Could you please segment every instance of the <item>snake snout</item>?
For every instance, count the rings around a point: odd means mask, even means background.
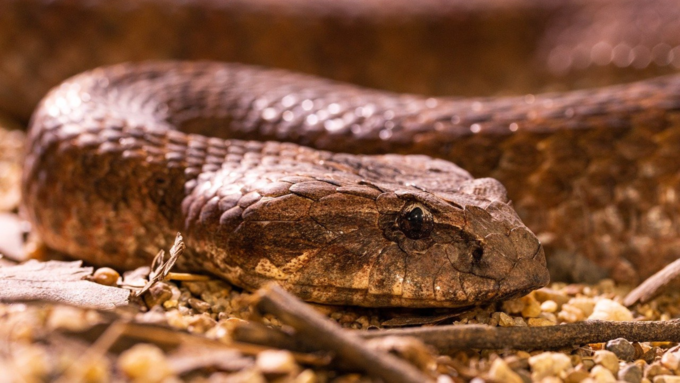
[[[544,250],[540,243],[533,254],[518,259],[513,269],[499,282],[499,295],[504,299],[523,295],[533,290],[544,286],[548,283],[550,279],[545,260]]]
[[[448,264],[443,263],[432,278],[432,294],[441,305],[456,306],[472,305],[484,301],[500,300],[525,294],[548,283],[549,279],[543,248],[537,238],[516,217],[501,206],[507,204],[499,202],[491,208],[484,209],[469,205],[463,207],[464,225],[460,227],[452,225],[448,228],[448,235],[452,240],[433,246],[434,250],[438,245]]]
[[[466,208],[466,216],[467,228],[472,234],[481,238],[482,247],[485,255],[471,265],[471,273],[478,277],[489,278],[497,284],[495,293],[499,299],[523,294],[547,284],[549,280],[549,274],[547,269],[543,247],[537,237],[517,219],[515,213],[504,203],[498,202],[486,209],[471,207]],[[480,290],[478,294],[484,295]]]

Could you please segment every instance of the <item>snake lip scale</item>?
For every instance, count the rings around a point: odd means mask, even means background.
[[[290,88],[309,81],[314,92],[334,91],[344,100],[359,100],[367,90],[285,72],[217,62],[148,62],[99,68],[69,79],[49,93],[32,116],[23,184],[23,208],[46,245],[98,265],[130,268],[147,264],[158,249],[171,245],[175,231],[183,232],[188,250],[177,265],[184,269],[208,271],[252,291],[273,279],[303,299],[321,303],[369,306],[458,307],[520,295],[546,284],[549,279],[542,245],[511,208],[504,186],[492,178],[473,179],[468,172],[449,162],[421,155],[359,155],[329,152],[289,143],[227,139],[186,132],[207,132],[226,138],[241,129],[266,128],[266,123],[286,123],[289,118],[300,120],[311,134],[318,133],[313,123],[304,91]],[[272,82],[287,93],[268,100],[262,93]],[[282,104],[293,116],[274,108]]]

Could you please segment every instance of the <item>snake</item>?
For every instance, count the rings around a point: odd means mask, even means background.
[[[62,82],[44,97],[31,117],[22,189],[22,210],[47,246],[98,265],[127,269],[148,264],[159,248],[169,247],[177,231],[184,233],[188,250],[178,263],[182,269],[210,272],[250,291],[274,280],[304,300],[321,303],[381,307],[459,307],[520,296],[549,282],[545,251],[554,276],[556,267],[580,281],[608,276],[620,282],[644,278],[677,257],[678,113],[680,106],[680,77],[672,75],[607,87],[515,96],[453,98],[375,89],[286,70],[211,61],[161,61],[116,64],[93,69]],[[412,15],[426,14],[431,22],[441,5],[427,2],[419,13],[399,2]],[[21,117],[29,102],[4,102],[5,109]],[[306,2],[293,2],[291,14],[307,16],[310,9]],[[341,20],[363,21],[367,11],[359,6],[359,15],[342,13]],[[538,7],[533,18],[556,10]],[[672,64],[672,49],[666,49],[667,64]],[[341,10],[354,9],[345,2],[339,2]],[[380,23],[395,15],[387,11]]]

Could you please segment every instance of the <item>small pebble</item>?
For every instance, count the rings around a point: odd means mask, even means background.
[[[202,281],[185,281],[181,283],[182,287],[186,287],[193,295],[198,296],[199,296],[204,292],[208,290],[207,283],[208,282]]]
[[[296,376],[294,380],[293,379],[293,383],[316,383],[318,380],[316,374],[313,370],[309,369],[306,369]]]
[[[645,343],[635,342],[633,345],[635,349],[635,359],[639,359],[652,347]]]
[[[658,375],[660,376],[655,376],[653,380],[653,383],[680,383],[680,376],[666,375]]]
[[[118,368],[127,376],[137,381],[150,382],[160,382],[169,377],[173,374],[166,358],[161,349],[154,345],[142,343],[140,343],[123,352],[118,359]]]
[[[633,315],[628,309],[619,303],[609,299],[600,299],[597,303],[592,314],[587,318],[590,320],[624,321],[629,321],[633,320]]]
[[[659,349],[655,347],[652,347],[643,354],[640,358],[641,359],[648,363],[651,363],[655,361],[658,353]]]
[[[194,298],[189,298],[188,300],[188,304],[195,310],[200,313],[202,313],[206,312],[210,310],[210,304],[204,301]]]
[[[521,312],[522,316],[526,318],[533,318],[538,317],[541,313],[541,307],[539,302],[535,299],[533,295],[529,294],[521,298],[522,301],[525,305]]]
[[[680,352],[675,351],[677,352],[668,352],[664,353],[661,359],[661,364],[665,367],[672,371],[677,371],[680,364]]]
[[[652,379],[657,376],[662,375],[670,375],[672,374],[670,370],[669,370],[665,367],[659,362],[654,362],[647,367],[644,372],[644,377],[651,380]]]
[[[166,312],[165,315],[168,325],[175,328],[180,329],[185,329],[189,326],[188,322],[188,318],[181,314],[179,310],[174,309]]]
[[[164,309],[169,310],[174,309],[178,309],[179,305],[179,301],[175,299],[168,299],[170,300],[166,300],[162,305]]]
[[[613,352],[605,350],[599,350],[594,353],[594,361],[598,364],[606,368],[614,374],[618,373],[619,367],[619,361],[617,357]]]
[[[110,286],[116,286],[118,280],[119,280],[120,276],[118,272],[110,268],[106,267],[98,268],[94,273],[89,279],[94,282],[100,284]]]
[[[508,366],[510,368],[513,370],[528,369],[529,367],[528,361],[528,357],[522,357],[519,355],[513,355],[503,358],[503,360]]]
[[[163,282],[156,282],[143,296],[144,301],[149,308],[151,308],[157,305],[161,305],[172,297],[172,289],[167,283]]]
[[[606,343],[605,349],[612,352],[620,359],[626,361],[630,361],[634,360],[635,356],[635,348],[632,343],[623,338],[619,338],[610,341]]]
[[[47,328],[54,329],[59,329],[71,331],[84,331],[96,324],[99,319],[96,312],[92,311],[93,316],[87,314],[91,311],[86,311],[80,308],[68,306],[54,306],[50,312],[46,322]]]
[[[596,382],[600,383],[612,383],[616,382],[616,378],[611,371],[603,366],[597,365],[591,370],[590,375]]]
[[[586,317],[590,316],[593,313],[596,303],[594,299],[587,297],[576,297],[569,300],[567,304],[572,307],[579,309],[584,315]]]
[[[500,358],[496,358],[493,362],[489,371],[489,376],[493,381],[513,383],[523,383],[522,378],[510,368],[506,362]]]
[[[514,324],[514,326],[521,327],[528,327],[528,325],[524,318],[518,316],[513,318]]]
[[[499,316],[499,325],[502,327],[510,327],[515,325],[515,322],[513,318],[509,315],[505,313],[501,312]]]
[[[568,304],[562,305],[562,310],[558,314],[558,318],[562,321],[568,323],[574,323],[585,319],[585,315],[583,311],[576,307]]]
[[[194,315],[188,318],[187,319],[187,328],[190,332],[195,333],[204,334],[209,330],[216,326],[217,322],[206,314],[201,314],[197,315]]]
[[[565,383],[577,383],[582,381],[590,377],[590,375],[588,371],[582,370],[574,370],[572,371],[566,375],[564,379]]]
[[[570,298],[563,292],[550,288],[544,287],[533,292],[536,299],[540,302],[552,301],[556,303],[556,304],[560,306],[568,302]]]
[[[540,380],[547,377],[558,375],[564,371],[566,371],[572,367],[570,358],[565,354],[554,352],[546,352],[532,356],[528,361],[531,367],[533,380]]]
[[[521,377],[524,383],[530,383],[531,381],[531,374],[529,371],[525,370],[516,370],[515,372]]]
[[[618,379],[630,383],[640,383],[642,379],[642,369],[638,365],[634,364],[630,364],[625,367],[619,371],[618,375]]]
[[[360,327],[361,328],[367,328],[369,325],[369,320],[367,316],[359,316],[355,321]]]
[[[509,314],[519,314],[525,306],[525,303],[520,299],[514,299],[510,300],[504,301],[502,307],[504,312],[508,313]]]
[[[526,320],[528,324],[531,327],[548,326],[552,326],[556,324],[556,322],[549,319],[543,318],[530,318]]]
[[[581,364],[580,367],[586,370],[590,371],[595,365],[595,361],[592,359],[583,359]]]
[[[297,365],[291,352],[284,350],[268,350],[260,352],[257,356],[256,365],[259,371],[266,375],[286,375],[296,373],[299,371],[299,366]]]
[[[548,300],[542,303],[541,302],[540,309],[544,312],[546,312],[553,313],[557,311],[558,306],[556,302],[551,300]]]

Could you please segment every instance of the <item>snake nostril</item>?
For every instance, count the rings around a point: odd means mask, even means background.
[[[477,262],[481,261],[482,258],[484,254],[484,252],[483,248],[479,247],[475,247],[472,251],[472,256],[474,261]]]

